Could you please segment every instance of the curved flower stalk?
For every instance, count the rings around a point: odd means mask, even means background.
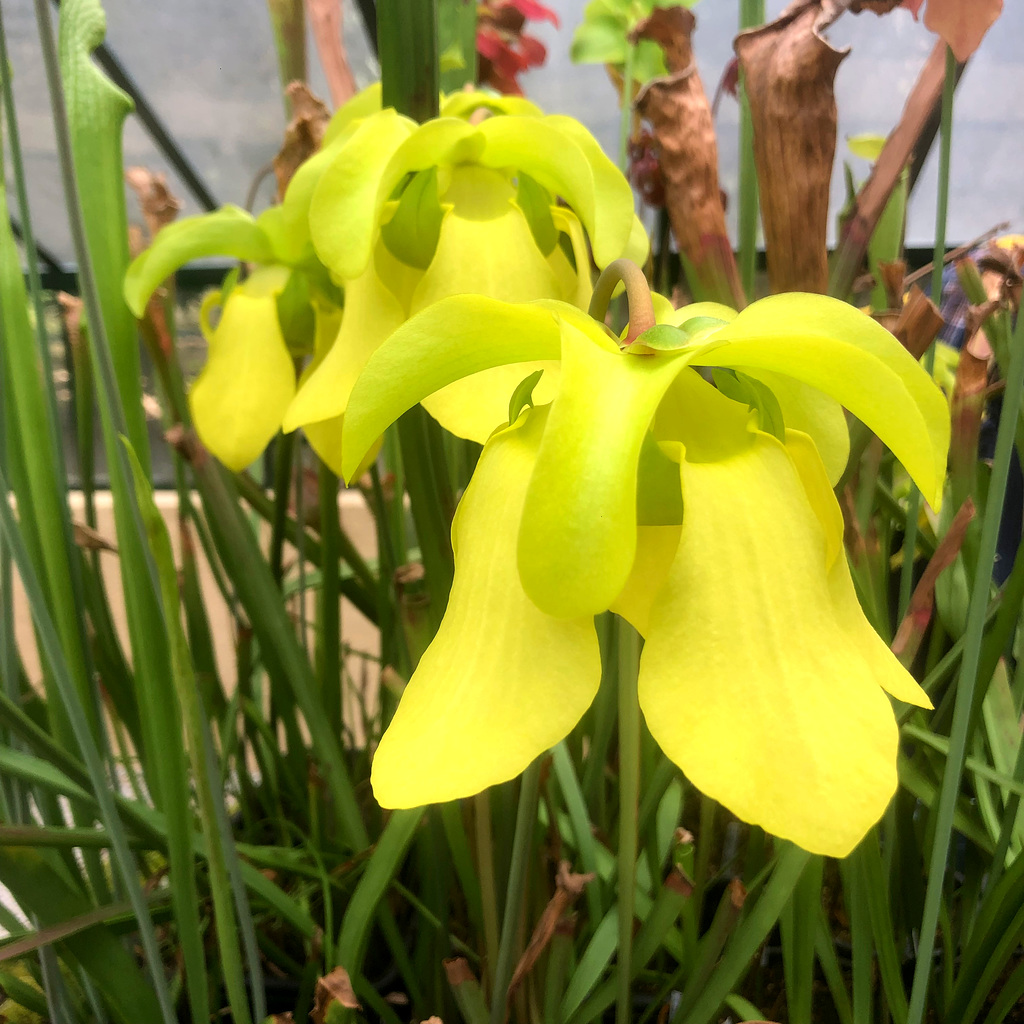
[[[487,444],[454,523],[455,581],[441,628],[412,678],[374,759],[371,782],[383,806],[405,807],[462,797],[513,776],[576,724],[596,693],[600,672],[593,616],[609,608],[629,619],[645,637],[638,696],[652,733],[667,754],[698,786],[742,817],[815,852],[843,857],[881,815],[896,787],[897,728],[887,696],[929,707],[928,698],[869,626],[856,598],[842,544],[843,523],[831,485],[841,469],[836,415],[844,405],[887,441],[931,502],[940,502],[949,432],[947,403],[921,367],[885,330],[851,307],[826,297],[789,294],[761,300],[739,314],[708,304],[684,309],[624,347],[597,323],[564,303],[544,302],[515,306],[471,295],[442,300],[399,329],[369,360],[348,402],[344,467],[349,473],[385,425],[432,391],[489,366],[537,360],[559,361],[558,389],[550,404],[521,409],[522,392]],[[713,367],[719,389],[704,381],[696,367]]]
[[[547,116],[523,99],[459,93],[444,104],[439,118],[418,127],[407,121],[383,144],[356,160],[340,154],[321,176],[309,205],[312,241],[320,258],[350,297],[358,295],[356,309],[346,309],[338,340],[300,389],[284,420],[286,431],[342,416],[354,381],[372,352],[400,322],[447,296],[473,292],[512,302],[551,298],[586,307],[591,293],[589,242],[599,268],[626,254],[644,261],[649,242],[634,212],[631,188],[584,127],[569,117]],[[460,436],[484,442],[515,386],[534,366],[499,366],[426,397],[424,406],[443,426]],[[548,400],[554,395],[556,365],[549,366],[540,390]],[[339,450],[317,450],[336,469],[340,468]],[[481,110],[490,115],[474,123]]]

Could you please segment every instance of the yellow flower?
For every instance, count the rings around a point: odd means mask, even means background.
[[[269,417],[252,421],[249,434],[226,395],[237,396],[240,385],[223,356],[202,374],[204,398],[197,427],[208,448],[234,470],[245,468],[238,460],[260,452],[280,425],[288,432],[302,425],[320,457],[339,472],[344,409],[354,381],[376,346],[411,315],[444,296],[472,292],[512,301],[557,297],[585,307],[591,295],[589,241],[599,267],[624,254],[644,260],[649,242],[634,212],[631,188],[586,130],[568,117],[547,117],[524,99],[462,92],[443,103],[440,117],[421,126],[390,109],[379,110],[379,88],[360,93],[331,119],[320,151],[298,168],[281,203],[256,218],[234,206],[167,226],[128,270],[124,291],[130,307],[140,317],[151,294],[167,276],[190,259],[229,255],[257,267],[289,271],[277,293],[307,306],[305,335],[296,338],[281,329],[269,300],[257,332],[266,361],[247,359],[248,404],[281,415],[268,435]],[[428,410],[453,432],[484,442],[496,411],[529,368],[497,367],[428,399]],[[223,352],[246,353],[250,334],[236,333],[232,291],[226,301],[216,341]],[[282,381],[283,356],[312,358],[296,384],[292,364]],[[553,397],[556,364],[551,364],[541,392]],[[281,410],[279,399],[289,385],[296,394]]]
[[[405,319],[444,297],[471,292],[509,301],[557,298],[585,308],[591,295],[589,241],[599,267],[623,255],[645,260],[649,242],[635,214],[630,186],[584,127],[568,117],[547,116],[522,99],[459,93],[442,108],[442,116],[419,126],[386,110],[365,120],[347,148],[339,152],[319,179],[310,206],[311,237],[319,257],[345,289],[347,307],[337,342],[301,387],[284,420],[285,431],[342,416],[353,384],[374,349]],[[535,367],[498,365],[425,398],[425,408],[451,432],[483,443],[516,384]],[[551,364],[541,387],[541,397],[553,398],[558,364]],[[315,445],[327,463],[339,470],[340,435],[331,450]],[[476,124],[464,119],[482,107],[491,114]]]
[[[846,304],[818,296],[788,295],[762,300],[737,315],[720,307],[691,307],[672,316],[676,326],[655,327],[624,348],[594,321],[563,303],[544,302],[518,306],[467,296],[442,300],[400,329],[369,359],[349,402],[345,469],[350,469],[385,425],[428,393],[488,366],[539,360],[560,361],[559,389],[550,404],[520,411],[491,435],[452,526],[457,568],[448,609],[375,756],[371,781],[384,806],[405,807],[461,797],[512,777],[575,725],[595,695],[601,673],[593,616],[609,607],[631,620],[646,639],[640,666],[639,699],[651,731],[666,753],[698,786],[742,817],[818,853],[846,855],[882,813],[896,786],[897,727],[885,693],[926,707],[929,700],[869,626],[857,602],[842,546],[842,518],[830,485],[842,470],[842,404],[884,438],[932,503],[939,503],[949,431],[945,401],[918,364],[886,331]],[[716,367],[717,390],[694,367]]]

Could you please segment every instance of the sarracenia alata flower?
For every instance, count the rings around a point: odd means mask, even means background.
[[[886,441],[933,505],[939,503],[950,431],[945,400],[924,371],[888,332],[851,307],[826,297],[790,294],[763,299],[737,315],[721,306],[691,306],[624,346],[601,325],[567,304],[548,301],[516,306],[473,295],[440,301],[402,327],[370,358],[349,399],[344,469],[350,473],[386,425],[429,393],[487,367],[540,360],[560,365],[556,394],[548,404],[524,405],[522,391],[488,441],[453,524],[455,583],[441,627],[411,679],[372,763],[374,793],[389,808],[460,798],[512,777],[573,728],[598,691],[600,660],[593,616],[609,608],[631,621],[646,639],[639,670],[639,699],[652,735],[696,785],[740,816],[815,852],[843,857],[882,814],[896,786],[897,725],[887,696],[926,707],[929,699],[872,629],[859,607],[844,552],[842,516],[832,491],[847,455],[843,405]],[[694,368],[713,366],[717,389]]]
[[[336,159],[320,178],[309,209],[312,238],[319,257],[345,289],[348,303],[338,340],[298,392],[283,422],[286,430],[342,416],[355,378],[376,347],[401,322],[444,297],[471,292],[513,302],[551,298],[586,308],[591,296],[589,244],[599,268],[622,256],[645,260],[649,241],[635,215],[630,187],[584,127],[569,117],[543,115],[526,100],[459,93],[443,105],[441,117],[418,126],[387,111],[366,123],[381,125],[381,140],[356,160]],[[425,408],[451,432],[483,443],[513,389],[532,368],[497,366],[426,397]],[[322,457],[338,470],[340,451],[317,448]],[[553,397],[553,373],[541,385],[541,398]],[[483,108],[489,115],[475,124],[464,119]]]
[[[391,110],[379,110],[379,89],[361,93],[335,115],[325,133],[322,149],[298,169],[281,202],[256,218],[234,206],[167,226],[129,269],[124,290],[130,306],[140,317],[151,294],[170,273],[191,259],[221,255],[286,271],[278,280],[276,330],[271,311],[240,379],[228,358],[212,359],[201,379],[209,401],[191,406],[196,428],[207,447],[234,470],[259,453],[278,428],[304,427],[315,449],[334,470],[340,470],[343,414],[352,385],[372,351],[409,316],[445,295],[473,292],[513,301],[552,297],[586,307],[591,291],[589,242],[599,267],[624,254],[645,259],[648,241],[634,213],[629,186],[584,127],[567,117],[544,117],[535,106],[519,98],[460,92],[443,103],[442,116],[421,126]],[[445,426],[462,435],[485,441],[495,413],[524,374],[501,367],[432,398],[429,409]],[[228,291],[216,331],[217,346],[239,359],[250,343],[232,306],[247,290]],[[264,414],[249,424],[233,410],[230,398],[245,387]],[[293,395],[282,409],[280,399],[290,385]],[[287,359],[289,386],[280,378]],[[294,369],[306,361],[298,382]]]

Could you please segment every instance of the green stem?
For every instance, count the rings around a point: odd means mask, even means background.
[[[437,0],[378,0],[377,19],[379,55],[382,78],[382,106],[395,108],[398,112],[421,122],[437,116],[439,109],[440,74],[439,69]]]
[[[990,595],[992,573],[1017,419],[1021,406],[1021,393],[1024,386],[1024,321],[1022,317],[1013,338],[1004,404],[998,432],[977,564],[970,601],[960,677],[958,682],[949,748],[938,805],[935,837],[930,863],[919,947],[907,1024],[920,1024],[924,1018],[947,859],[967,744],[974,695],[978,680],[985,621]]]
[[[497,900],[494,866],[494,857],[491,826],[490,790],[473,797],[477,867],[480,883],[487,973],[493,981],[494,969],[498,959],[499,935]]]
[[[538,807],[540,767],[540,761],[536,760],[527,767],[522,776],[509,875],[497,961],[495,965],[490,1019],[492,1024],[504,1024],[507,1013],[508,988],[514,970],[519,921],[527,886],[527,880]]]
[[[593,291],[589,308],[589,316],[603,323],[614,291],[620,282],[624,285],[629,311],[629,321],[625,344],[631,344],[641,334],[656,324],[650,288],[643,271],[629,259],[621,258],[609,263],[599,276]]]
[[[633,95],[633,81],[635,57],[635,45],[627,40],[623,71],[622,95],[619,137],[619,165],[623,175],[629,178],[629,143],[632,131]]]
[[[947,47],[941,114],[941,136],[939,156],[939,169],[931,293],[935,305],[941,305],[942,282],[946,242],[951,154],[953,101],[956,82],[956,61],[952,51]],[[907,523],[901,571],[897,622],[902,621],[910,601],[917,539],[920,493],[916,486],[912,485],[908,506]],[[930,346],[925,357],[925,367],[930,373],[934,364],[934,346]]]
[[[331,728],[339,735],[342,730],[342,701],[340,574],[340,553],[339,549],[340,529],[338,505],[338,477],[321,461],[319,467],[319,487],[321,532],[324,560],[320,595],[319,670],[322,703]]]
[[[618,919],[619,935],[617,965],[618,985],[616,1007],[616,1024],[631,1024],[631,990],[636,863],[638,851],[638,811],[640,764],[640,713],[637,690],[637,680],[640,642],[636,629],[624,622],[620,622],[618,652],[619,766],[619,790],[620,798],[618,852]]]
[[[758,187],[753,148],[753,125],[747,92],[741,75],[740,88],[740,131],[738,224],[739,266],[744,292],[750,300],[754,299],[757,249],[757,231],[759,204]],[[740,0],[740,29],[745,30],[762,24],[765,19],[765,0]]]

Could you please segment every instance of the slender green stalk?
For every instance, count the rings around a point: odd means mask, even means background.
[[[340,529],[338,502],[338,478],[322,461],[319,466],[320,521],[324,560],[320,593],[319,609],[321,626],[318,639],[318,665],[322,703],[331,728],[340,735],[342,729],[342,675],[341,652],[340,559],[339,541]]]
[[[635,54],[635,45],[627,39],[625,58],[623,68],[623,76],[620,121],[619,128],[619,168],[629,180],[629,145],[632,132],[633,102],[633,85]]]
[[[382,78],[382,104],[421,122],[437,116],[439,107],[440,73],[439,69],[437,0],[379,0],[377,7],[378,46]]]
[[[967,744],[990,594],[992,573],[1017,419],[1021,408],[1021,393],[1024,388],[1024,318],[1020,318],[1013,337],[1004,403],[999,427],[974,580],[971,593],[960,676],[957,687],[949,749],[940,792],[917,959],[908,1014],[908,1024],[921,1024],[924,1018],[946,866]]]
[[[939,156],[939,168],[931,292],[933,301],[939,306],[941,301],[948,212],[951,155],[953,102],[956,83],[956,62],[951,49],[947,48],[941,112],[941,134]],[[921,496],[916,486],[912,484],[908,503],[907,522],[901,571],[897,622],[902,621],[910,601],[913,584],[913,571],[916,552],[919,513]],[[934,346],[930,346],[925,357],[925,365],[930,374],[934,363]]]
[[[744,291],[749,301],[754,299],[757,252],[757,232],[759,205],[758,186],[753,149],[753,124],[745,85],[741,74],[740,87],[739,197],[738,212],[738,228],[739,268]],[[765,19],[765,0],[740,0],[740,29],[745,30],[762,24]]]
[[[532,851],[534,830],[537,817],[539,794],[540,760],[534,760],[522,774],[508,883],[504,908],[498,956],[494,971],[494,985],[491,997],[490,1024],[504,1024],[507,1013],[508,990],[514,969],[520,918],[527,889],[527,879]]]
[[[616,1003],[616,1024],[629,1024],[632,1012],[631,991],[636,864],[638,849],[638,823],[640,771],[640,713],[637,690],[640,640],[635,629],[623,621],[619,623],[618,667],[619,753],[618,904],[619,934],[617,964],[618,989]]]
[[[493,986],[494,969],[498,959],[499,937],[497,894],[494,867],[494,856],[491,826],[490,789],[473,797],[477,870],[480,879],[486,970]]]
[[[40,586],[11,509],[11,497],[4,474],[0,473],[0,523],[29,600],[42,650],[62,699],[77,743],[88,772],[91,790],[100,808],[101,818],[111,838],[113,859],[134,912],[161,1016],[165,1024],[175,1024],[176,1019],[166,981],[157,937],[139,880],[139,870],[129,847],[127,836],[116,808],[114,798],[79,695],[69,674],[59,639],[45,603]]]

